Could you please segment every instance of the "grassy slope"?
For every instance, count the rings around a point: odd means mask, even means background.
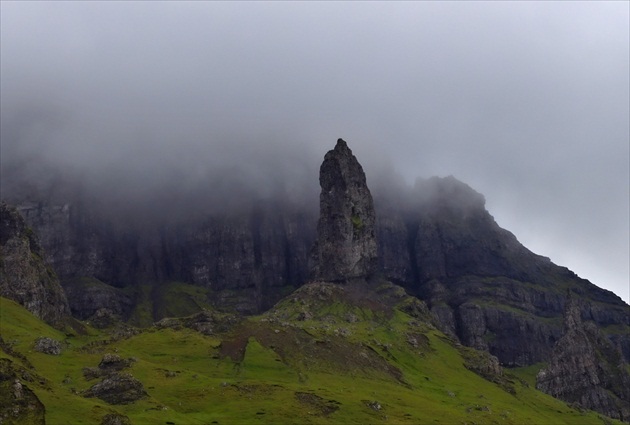
[[[180,317],[193,314],[207,308],[211,308],[209,301],[209,290],[205,288],[181,282],[166,282],[159,284],[143,284],[128,289],[129,295],[135,299],[135,307],[130,316],[128,322],[136,326],[143,327],[150,327],[154,322],[166,317]]]
[[[98,424],[105,414],[116,411],[130,417],[133,424],[164,423],[185,424],[318,423],[501,424],[589,424],[606,423],[596,413],[581,413],[515,379],[513,395],[466,369],[459,350],[439,332],[418,322],[398,309],[388,314],[338,302],[328,304],[315,313],[327,319],[296,321],[286,317],[298,311],[288,300],[278,306],[279,316],[265,315],[250,319],[226,335],[205,336],[188,329],[148,329],[128,339],[91,345],[87,350],[85,344],[108,338],[104,332],[92,330],[86,336],[67,336],[47,326],[12,301],[1,299],[1,337],[33,364],[31,371],[45,378],[45,383],[25,382],[46,406],[47,424]],[[83,367],[97,365],[105,352],[117,352],[120,356],[137,358],[130,372],[144,383],[148,398],[129,405],[111,406],[101,400],[84,398],[78,394],[98,381],[85,381],[81,371]],[[41,335],[65,341],[65,349],[59,357],[32,351],[33,341]],[[415,348],[406,341],[411,332],[422,339]],[[29,366],[11,354],[0,352],[1,357],[11,358],[16,365]],[[351,323],[345,319],[349,312],[359,319]],[[368,405],[375,401],[382,407],[378,411]],[[237,348],[227,356],[226,348]]]

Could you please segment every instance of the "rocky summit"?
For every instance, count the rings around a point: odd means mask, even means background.
[[[338,139],[335,148],[326,154],[320,169],[320,214],[317,230],[317,238],[314,250],[315,260],[313,276],[318,279],[329,281],[339,281],[370,276],[378,269],[377,246],[375,231],[375,214],[372,197],[367,185],[365,174],[360,164],[343,139]]]

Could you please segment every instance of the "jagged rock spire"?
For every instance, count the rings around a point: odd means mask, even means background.
[[[338,139],[335,148],[326,154],[320,169],[320,214],[317,231],[317,239],[314,251],[315,266],[312,271],[314,278],[330,281],[339,281],[355,278],[368,277],[377,270],[377,246],[375,234],[375,215],[372,197],[367,185],[364,171],[354,155],[343,139]]]

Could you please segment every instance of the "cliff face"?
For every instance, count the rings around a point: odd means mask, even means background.
[[[216,304],[226,309],[235,309],[249,315],[268,308],[280,298],[306,281],[308,274],[307,263],[315,232],[316,217],[314,212],[301,210],[293,205],[261,202],[236,214],[210,216],[204,219],[157,226],[121,226],[80,205],[55,205],[21,204],[19,209],[36,233],[42,235],[42,245],[46,247],[47,259],[57,272],[68,295],[73,314],[82,319],[90,318],[100,307],[124,318],[134,300],[115,289],[145,283],[155,283],[169,281],[183,281],[206,287],[214,294]],[[100,285],[99,281],[115,287],[109,289]]]
[[[115,314],[124,316],[135,301],[108,286],[92,285],[86,293],[84,277],[95,278],[114,288],[169,281],[182,281],[209,288],[216,306],[246,313],[261,312],[309,279],[309,256],[313,251],[325,259],[319,276],[333,280],[346,276],[371,274],[376,260],[376,271],[426,301],[441,328],[470,346],[490,351],[505,366],[528,365],[548,359],[561,334],[567,287],[581,299],[581,316],[602,328],[606,337],[622,351],[626,361],[630,361],[630,320],[627,306],[621,299],[524,248],[511,233],[499,227],[485,208],[484,197],[453,177],[422,180],[412,189],[373,191],[375,216],[370,211],[371,196],[361,167],[345,144],[339,143],[322,165],[320,208],[328,211],[318,225],[317,212],[309,207],[276,199],[257,203],[230,214],[213,214],[201,219],[141,227],[115,225],[86,202],[54,205],[22,204],[20,208],[30,226],[38,233],[50,261],[68,292],[73,313],[83,319],[95,314],[101,304]],[[324,242],[319,248],[311,249],[319,238]],[[374,222],[374,234],[365,231]]]
[[[564,333],[554,347],[548,365],[537,374],[537,388],[555,397],[571,403],[577,403],[583,407],[597,411],[611,417],[630,422],[630,376],[620,352],[601,332],[592,322],[582,322],[578,299],[569,295],[564,316]]]
[[[320,214],[317,230],[317,238],[314,250],[315,262],[313,273],[315,278],[327,281],[336,281],[369,276],[377,271],[377,246],[375,232],[375,215],[372,197],[367,185],[365,175],[361,166],[344,140],[339,139],[335,148],[326,154],[320,170],[321,193],[320,198]]]
[[[18,208],[20,213],[37,234],[45,251],[46,259],[54,269],[62,281],[75,276],[91,276],[115,286],[124,286],[125,283],[134,279],[135,267],[138,261],[137,254],[138,235],[116,227],[103,214],[98,214],[99,208],[95,206],[85,205],[81,198],[75,203],[52,204],[31,202],[19,203]]]
[[[420,180],[408,197],[398,202],[385,192],[375,195],[376,208],[379,215],[379,253],[380,267],[386,275],[426,301],[444,331],[456,336],[466,345],[490,351],[506,366],[528,365],[548,359],[554,344],[562,336],[562,320],[568,286],[583,300],[581,315],[607,330],[607,337],[622,350],[626,359],[630,359],[629,319],[627,306],[619,297],[580,278],[566,268],[555,265],[549,259],[537,255],[523,247],[511,233],[499,227],[486,209],[484,197],[453,177]],[[621,325],[615,329],[612,324]]]
[[[162,261],[155,261],[156,266],[164,265],[163,275],[170,280],[181,280],[208,287],[216,296],[216,302],[222,306],[230,305],[243,313],[252,314],[269,308],[282,297],[306,281],[308,270],[307,262],[315,231],[315,215],[311,212],[301,211],[290,206],[279,207],[273,204],[261,203],[247,212],[237,215],[212,217],[202,222],[182,225],[166,231],[160,236],[161,250],[156,256]]]
[[[13,300],[22,305],[37,317],[56,327],[62,327],[70,316],[70,312],[66,298],[55,273],[44,261],[44,254],[36,236],[31,229],[27,227],[22,217],[15,208],[9,206],[1,201],[0,206],[0,295]]]

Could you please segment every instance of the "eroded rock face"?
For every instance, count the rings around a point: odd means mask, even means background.
[[[1,201],[0,206],[0,296],[14,300],[39,318],[56,327],[62,327],[66,320],[70,315],[70,311],[66,297],[55,273],[44,261],[44,254],[36,236],[25,223],[23,218],[16,209]]]
[[[315,249],[315,262],[313,273],[315,278],[330,281],[336,281],[369,276],[376,272],[378,266],[375,230],[375,215],[372,197],[367,185],[365,175],[361,166],[344,140],[339,139],[335,148],[326,154],[320,169],[320,216],[317,229],[317,239]]]
[[[28,388],[27,384],[19,378],[23,374],[19,366],[14,364],[10,359],[2,358],[0,361],[0,401],[0,424],[45,424],[45,408],[34,392]]]
[[[581,309],[575,296],[569,296],[565,312],[564,325],[564,334],[554,347],[548,366],[540,371],[537,376],[537,388],[553,396],[571,403],[577,403],[586,408],[595,410],[608,416],[630,422],[630,375],[627,371],[621,354],[592,322],[584,323],[581,318]]]
[[[307,280],[309,252],[314,242],[317,218],[315,209],[271,198],[226,214],[214,213],[202,219],[139,227],[119,225],[93,211],[99,208],[81,202],[58,205],[25,203],[19,207],[27,222],[41,238],[41,244],[45,247],[48,261],[56,271],[66,292],[74,316],[84,320],[91,319],[99,310],[104,309],[110,316],[125,319],[134,301],[117,289],[143,282],[183,281],[209,288],[213,291],[217,305],[246,314],[254,314],[270,307],[290,290],[296,288]]]
[[[607,327],[607,337],[623,351],[626,360],[630,360],[630,340],[628,306],[618,297],[577,276],[568,269],[555,265],[547,258],[534,254],[521,244],[513,234],[499,226],[485,208],[485,197],[453,177],[434,178],[418,181],[415,187],[403,196],[398,192],[376,191],[374,200],[378,215],[379,271],[428,303],[441,330],[457,337],[466,345],[490,351],[505,366],[523,366],[548,360],[555,343],[562,335],[562,321],[566,294],[563,288],[570,287],[584,302],[581,313],[583,318],[591,318],[597,325]],[[613,330],[612,324],[620,325],[618,330]]]

